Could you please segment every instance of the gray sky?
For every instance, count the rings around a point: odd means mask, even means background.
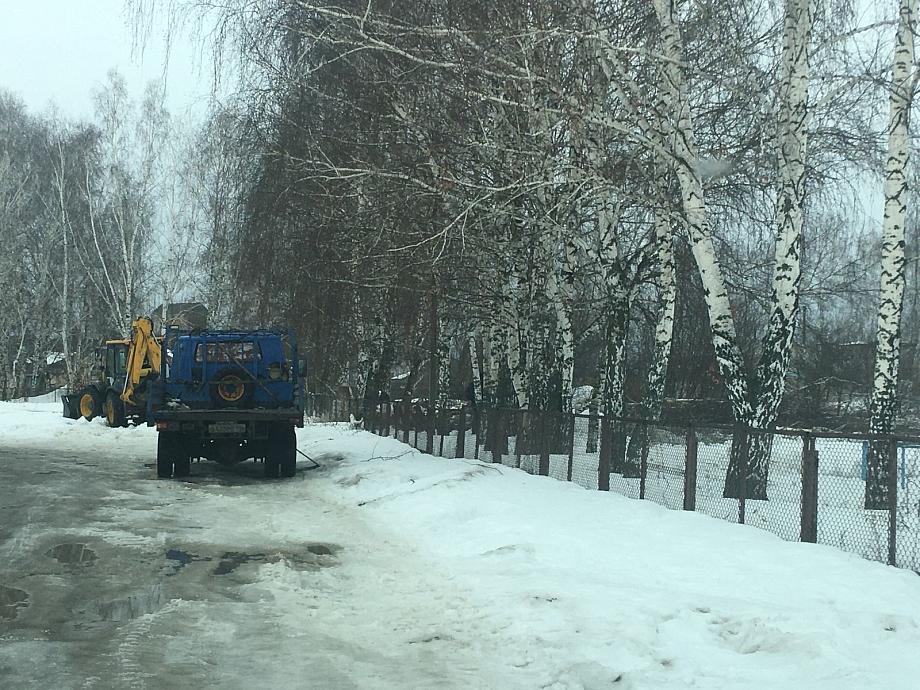
[[[133,47],[133,33],[126,20],[123,0],[0,0],[0,88],[16,93],[32,112],[43,111],[53,102],[64,115],[75,118],[90,118],[92,114],[92,91],[105,85],[108,71],[115,67],[125,76],[131,95],[140,99],[145,84],[151,80],[163,78],[166,49],[163,25],[155,25],[142,54]],[[166,76],[168,103],[175,115],[191,108],[193,114],[204,112],[204,95],[209,89],[207,76],[200,76],[201,60],[189,40],[181,40],[173,47]]]

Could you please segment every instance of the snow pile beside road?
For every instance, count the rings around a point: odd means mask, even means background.
[[[56,447],[66,447],[73,450],[90,452],[103,446],[108,449],[122,452],[133,457],[153,452],[155,456],[156,441],[155,430],[147,427],[109,428],[101,416],[88,422],[82,418],[76,420],[63,418],[62,403],[24,403],[0,402],[0,446],[18,447],[31,446],[38,442],[46,443],[49,451],[53,451]]]
[[[810,688],[914,688],[920,675],[920,581],[916,574],[870,562],[828,547],[785,542],[767,532],[604,493],[585,491],[576,486],[502,467],[425,456],[396,441],[340,428],[316,427],[304,430],[299,444],[305,452],[322,456],[331,469],[321,477],[344,505],[358,506],[373,524],[381,524],[429,554],[477,594],[485,611],[501,611],[510,622],[508,664],[541,667],[546,687],[562,689],[615,687]]]

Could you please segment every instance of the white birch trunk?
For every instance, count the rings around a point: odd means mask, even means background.
[[[758,367],[758,394],[754,426],[764,428],[773,425],[785,390],[785,380],[788,369],[797,314],[801,265],[802,232],[804,221],[803,203],[805,198],[807,133],[809,114],[807,96],[809,56],[814,15],[814,0],[787,0],[784,30],[782,81],[777,129],[777,149],[779,186],[776,209],[777,229],[771,302],[772,309]]]
[[[351,391],[351,398],[364,398],[372,393],[367,388],[369,371],[371,365],[370,356],[367,350],[364,323],[359,312],[359,301],[356,296],[353,303],[355,326],[355,342],[357,346],[355,370],[353,375],[354,387]]]
[[[450,395],[450,378],[451,348],[453,336],[450,330],[450,324],[448,320],[444,318],[439,318],[438,345],[438,404],[441,409],[445,408]]]
[[[904,225],[908,187],[906,173],[909,150],[909,115],[915,88],[914,65],[914,37],[917,15],[917,0],[901,0],[895,43],[892,80],[889,101],[890,106],[881,263],[881,278],[878,319],[876,360],[871,408],[870,432],[883,434],[890,433],[896,412],[900,343],[900,333],[905,277]],[[887,509],[889,475],[885,454],[875,449],[870,453],[866,490],[866,507],[870,509]]]
[[[677,21],[677,0],[652,0],[660,23],[662,51],[666,60],[662,67],[664,78],[663,88],[668,95],[674,123],[670,138],[676,173],[680,187],[691,247],[703,284],[715,355],[735,418],[739,421],[750,422],[752,417],[742,359],[738,346],[729,298],[708,225],[702,180],[697,169],[699,158],[686,83],[681,66],[684,62],[682,42]]]
[[[483,401],[491,406],[499,407],[498,388],[502,363],[504,356],[500,327],[493,321],[489,326],[487,337],[483,339],[484,376],[483,387]]]
[[[605,415],[621,416],[623,409],[626,339],[631,298],[630,291],[625,285],[616,238],[615,219],[608,200],[602,199],[599,204],[597,215],[597,258],[605,284],[607,303],[607,316],[605,328],[605,354],[599,387],[602,411]]]
[[[472,372],[472,379],[476,404],[484,400],[484,379],[479,355],[478,342],[479,340],[477,332],[473,331],[468,334],[468,343]]]
[[[646,390],[643,402],[644,417],[650,420],[656,420],[660,418],[672,342],[677,288],[675,261],[673,250],[673,235],[670,214],[666,208],[659,207],[656,211],[655,226],[658,263],[658,273],[659,307],[654,339],[654,348],[653,359],[648,373]]]
[[[508,364],[519,409],[526,409],[528,401],[526,383],[523,368],[524,363],[521,344],[521,326],[517,301],[517,294],[520,290],[517,279],[516,272],[512,272],[512,276],[504,283],[502,299],[503,327]]]
[[[59,168],[55,168],[55,181],[57,189],[58,210],[61,235],[63,262],[61,280],[61,325],[59,330],[64,361],[67,373],[66,377],[68,388],[75,383],[75,370],[70,344],[70,316],[71,312],[70,297],[71,274],[70,267],[70,228],[64,194],[65,178],[65,154],[63,145],[59,140],[57,147]]]
[[[570,230],[562,242],[561,280],[559,284],[559,298],[556,305],[556,324],[558,359],[560,371],[562,403],[562,412],[566,413],[571,412],[574,368],[574,338],[571,315],[575,294],[575,276],[578,245],[574,233]]]

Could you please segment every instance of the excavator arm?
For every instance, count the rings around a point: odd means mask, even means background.
[[[161,345],[152,334],[153,327],[150,318],[143,317],[132,321],[132,338],[128,348],[126,371],[125,389],[120,400],[133,405],[138,405],[140,401],[135,400],[135,390],[138,386],[152,371],[160,372],[162,351]],[[144,367],[145,357],[149,364],[149,368]]]

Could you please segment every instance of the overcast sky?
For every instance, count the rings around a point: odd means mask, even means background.
[[[75,118],[90,118],[92,114],[92,92],[105,85],[108,71],[113,68],[124,74],[132,97],[140,98],[147,81],[164,78],[164,59],[166,52],[163,26],[155,26],[142,53],[133,47],[133,31],[128,25],[123,0],[0,0],[0,88],[17,94],[32,112],[42,111],[54,103],[63,114]],[[200,58],[189,40],[181,40],[173,48],[166,77],[169,108],[177,115],[191,108],[193,113],[202,113],[209,80],[200,76]]]

